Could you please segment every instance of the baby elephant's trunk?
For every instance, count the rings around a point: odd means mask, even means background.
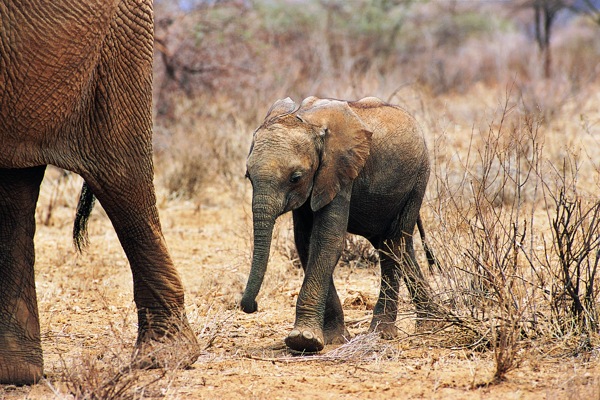
[[[266,270],[269,257],[272,235],[275,219],[271,213],[260,211],[256,204],[253,205],[254,225],[254,247],[252,264],[246,287],[241,302],[241,307],[244,312],[249,313],[256,312],[258,310],[256,299],[262,284]]]

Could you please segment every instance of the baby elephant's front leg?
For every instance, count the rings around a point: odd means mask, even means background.
[[[313,352],[317,352],[323,349],[324,345],[331,344],[342,344],[346,342],[350,339],[350,334],[346,328],[344,322],[343,310],[332,279],[331,278],[324,315],[323,328],[296,325],[285,340],[287,346],[296,351]]]
[[[332,277],[326,278],[327,271],[314,271],[314,268],[307,268],[305,278],[297,300],[296,311],[296,320],[293,329],[285,340],[286,345],[292,350],[300,352],[317,352],[322,350],[325,344],[325,336],[323,330],[327,295],[329,287],[326,283]]]
[[[325,344],[343,342],[344,338],[348,333],[344,326],[342,309],[332,278],[333,271],[341,255],[348,218],[349,201],[342,195],[314,214],[314,222],[310,240],[308,259],[305,277],[298,298],[296,309],[296,320],[293,329],[285,340],[287,346],[296,351],[305,352],[317,352],[323,349]]]

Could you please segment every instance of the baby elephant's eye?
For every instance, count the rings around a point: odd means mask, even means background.
[[[302,176],[302,173],[299,171],[295,172],[290,176],[289,182],[294,184],[299,182]]]

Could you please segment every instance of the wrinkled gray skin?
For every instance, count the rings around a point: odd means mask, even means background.
[[[20,1],[0,2],[0,383],[31,384],[43,377],[43,362],[34,275],[34,254],[35,208],[46,165],[51,164],[80,174],[86,183],[77,219],[84,222],[91,210],[93,194],[99,199],[111,220],[131,265],[139,323],[135,360],[140,367],[160,366],[174,349],[187,365],[197,358],[200,348],[184,314],[184,291],[165,244],[158,217],[153,184],[151,98],[153,39],[152,0]]]
[[[342,252],[344,236],[348,232],[364,236],[379,250],[381,265],[381,289],[369,330],[379,331],[384,338],[397,337],[396,319],[400,276],[404,279],[418,312],[422,315],[432,308],[428,288],[415,258],[412,236],[417,222],[424,240],[419,212],[429,176],[429,164],[426,146],[417,122],[402,109],[372,98],[349,102],[308,97],[299,108],[291,99],[279,100],[271,108],[264,122],[256,131],[247,161],[247,175],[253,186],[254,253],[249,278],[240,306],[246,312],[257,312],[256,298],[266,270],[274,221],[278,216],[292,210],[295,242],[305,274],[297,302],[295,326],[285,341],[292,350],[312,352],[319,351],[327,344],[344,342],[350,336],[344,324],[343,310],[332,279],[333,270]],[[433,257],[426,247],[429,262],[433,263]]]

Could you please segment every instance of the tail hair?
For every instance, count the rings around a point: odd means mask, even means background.
[[[87,226],[90,215],[95,203],[96,198],[87,183],[84,181],[82,188],[76,213],[73,230],[73,236],[74,244],[78,251],[81,252],[88,246],[89,240],[87,230]]]
[[[417,220],[417,225],[426,256],[431,273],[435,271],[442,272],[441,266],[431,249],[428,245],[425,235],[425,231],[422,222],[420,214]]]

